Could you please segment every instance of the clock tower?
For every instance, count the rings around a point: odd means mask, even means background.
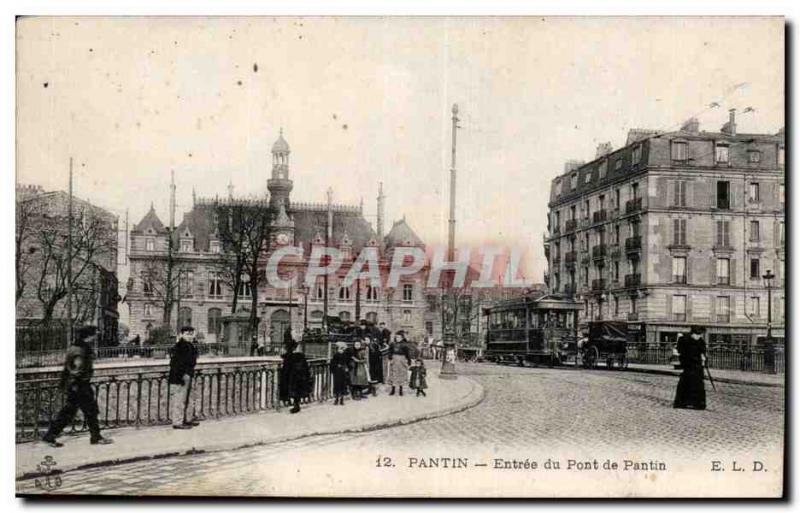
[[[285,204],[281,203],[278,208],[279,208],[278,214],[271,226],[271,245],[273,248],[287,245],[294,245],[294,235],[295,229],[294,222],[289,216],[286,211]]]

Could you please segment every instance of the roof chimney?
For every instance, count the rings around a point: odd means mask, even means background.
[[[681,127],[680,131],[689,133],[694,134],[699,134],[699,122],[697,118],[693,117],[685,122]]]
[[[595,158],[600,158],[605,156],[612,152],[613,148],[610,142],[606,142],[598,144]]]
[[[735,115],[736,109],[729,109],[729,121],[721,128],[721,132],[732,136],[736,136],[736,130]]]
[[[581,160],[569,160],[565,162],[564,167],[564,172],[569,172],[573,171],[583,165],[585,162]]]

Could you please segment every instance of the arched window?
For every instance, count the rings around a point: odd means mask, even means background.
[[[350,288],[348,287],[340,287],[339,292],[339,299],[342,300],[346,300],[344,301],[350,300]]]
[[[351,320],[351,313],[347,311],[343,311],[339,313],[339,317],[341,321],[348,322]]]
[[[370,286],[367,286],[366,296],[366,300],[369,301],[378,301],[378,288]]]
[[[374,324],[377,324],[377,313],[375,312],[367,312],[366,314],[366,318],[367,322]]]

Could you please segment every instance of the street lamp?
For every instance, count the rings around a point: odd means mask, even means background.
[[[768,294],[768,314],[767,339],[767,343],[771,344],[772,340],[771,323],[771,316],[772,312],[771,301],[771,292],[773,285],[773,281],[775,276],[769,268],[762,277],[764,280],[767,288]]]

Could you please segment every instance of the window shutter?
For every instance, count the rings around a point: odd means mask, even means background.
[[[731,286],[735,285],[737,280],[736,279],[736,261],[733,257],[729,261],[729,281]]]
[[[687,284],[691,284],[692,282],[692,273],[691,269],[692,269],[691,263],[692,259],[690,255],[687,254],[686,261],[686,280]]]
[[[673,196],[671,204],[674,206],[678,206],[679,190],[679,180],[678,182],[677,180],[673,182]]]
[[[710,319],[712,322],[716,322],[717,304],[717,300],[716,296],[711,295],[711,306]]]
[[[678,245],[679,243],[679,222],[681,222],[677,219],[673,219],[673,245]]]
[[[673,297],[671,294],[667,294],[666,297],[666,304],[667,316],[670,320],[673,316],[673,304],[672,306],[673,301]]]
[[[691,307],[691,295],[687,294],[686,296],[685,305],[686,310],[685,311],[686,315],[686,319],[687,321],[691,321],[692,320]]]

